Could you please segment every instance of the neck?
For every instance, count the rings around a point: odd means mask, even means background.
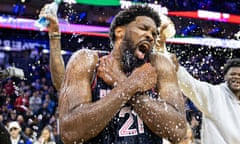
[[[114,46],[113,50],[111,52],[112,59],[113,57],[118,63],[120,69],[122,70],[123,69],[121,61],[122,60],[122,56],[120,47],[116,46]]]
[[[239,101],[240,99],[240,91],[237,92],[233,94],[237,95],[236,96]]]
[[[240,99],[240,91],[234,91],[231,89],[230,89],[234,95],[239,101]]]
[[[111,53],[111,54],[115,59],[120,60],[121,58],[121,56],[119,52],[117,51],[119,50],[113,49]]]
[[[20,135],[19,135],[15,137],[11,136],[12,140],[18,140],[20,137]]]
[[[113,49],[111,52],[111,55],[116,59],[120,61],[122,56],[121,54],[120,43],[119,42],[115,42]]]

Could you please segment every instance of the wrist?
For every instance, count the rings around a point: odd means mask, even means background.
[[[117,74],[116,76],[118,77],[114,78],[117,80],[113,83],[113,87],[115,87],[120,83],[124,82],[127,78],[125,75]]]
[[[124,81],[127,81],[127,85],[129,85],[128,88],[130,88],[132,90],[133,94],[134,94],[139,91],[139,85],[137,80],[136,82],[136,79],[132,76],[131,75],[127,78],[128,79]]]
[[[49,35],[49,39],[52,40],[60,40],[61,38],[61,33],[59,32],[50,32]]]

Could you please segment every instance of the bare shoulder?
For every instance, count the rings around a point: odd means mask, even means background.
[[[90,50],[86,49],[83,49],[79,50],[74,53],[69,60],[68,65],[67,63],[66,71],[72,70],[70,71],[74,70],[73,69],[79,72],[88,71],[92,70],[92,69],[96,68],[96,65],[98,61],[98,53],[95,51]]]
[[[66,105],[72,108],[79,104],[80,103],[90,102],[91,100],[91,95],[90,91],[89,86],[91,82],[91,79],[96,68],[98,60],[98,53],[94,52],[94,51],[82,49],[83,50],[76,51],[71,57],[68,62],[64,79],[61,88],[60,98],[62,109],[60,110],[65,111],[68,109],[65,109]]]

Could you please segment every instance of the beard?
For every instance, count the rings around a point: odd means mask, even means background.
[[[139,58],[135,56],[135,52],[137,49],[137,47],[134,47],[134,45],[132,41],[128,40],[123,40],[123,41],[120,48],[121,48],[122,54],[122,58],[121,62],[123,69],[124,72],[126,73],[130,73],[136,68],[142,65],[148,61],[149,61],[149,58],[150,52],[146,53],[144,59],[139,59]]]

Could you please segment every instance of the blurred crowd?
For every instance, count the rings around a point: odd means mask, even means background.
[[[0,95],[0,101],[1,105],[0,114],[0,121],[8,127],[9,122],[16,121],[18,122],[21,128],[22,132],[32,140],[34,141],[38,139],[44,127],[48,126],[54,136],[58,137],[57,118],[57,98],[58,96],[52,85],[49,85],[46,78],[42,77],[36,80],[29,83],[23,80],[17,82],[11,79],[6,79],[8,80],[2,82],[2,87]],[[10,131],[10,126],[9,129]]]
[[[32,141],[38,141],[44,133],[44,131],[49,131],[49,138],[59,144],[58,139],[59,134],[58,125],[58,117],[57,108],[58,94],[52,85],[50,77],[49,78],[50,73],[46,65],[42,64],[42,61],[34,57],[33,64],[28,61],[32,68],[29,73],[32,76],[25,76],[25,79],[21,79],[14,77],[8,78],[1,81],[0,98],[0,121],[6,126],[12,136],[12,128],[18,129],[21,134],[27,137]]]

